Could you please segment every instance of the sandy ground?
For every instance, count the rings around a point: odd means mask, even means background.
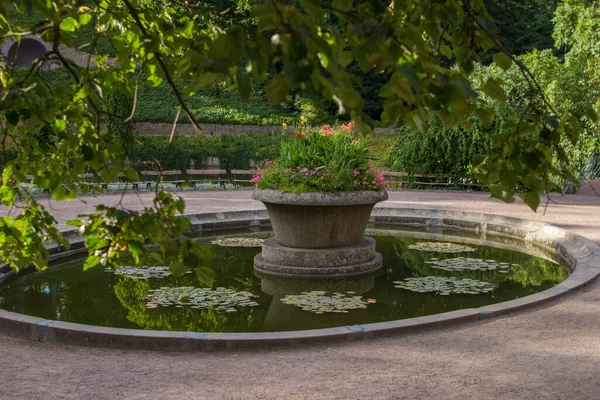
[[[600,179],[594,179],[583,186],[577,190],[577,194],[584,195],[592,196],[597,195],[595,196],[600,196]]]
[[[369,341],[278,350],[229,353],[187,354],[86,348],[29,342],[0,336],[0,399],[352,399],[600,399],[600,280],[579,291],[538,307],[501,318],[427,330],[416,333]],[[544,221],[569,229],[600,243],[600,197],[575,195],[555,198],[558,204],[550,204],[545,215],[533,213],[520,203],[507,205],[487,198],[486,194],[451,192],[392,192],[386,206],[432,207],[494,213]],[[262,204],[251,201],[249,191],[182,193],[188,202],[188,211],[201,211],[261,208]],[[109,204],[119,201],[114,194],[88,199],[87,203],[53,204],[54,213],[60,222],[102,201]],[[124,202],[129,207],[140,207],[140,199],[129,195]],[[141,199],[148,203],[150,197],[144,194]]]

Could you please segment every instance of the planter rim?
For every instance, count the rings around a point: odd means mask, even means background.
[[[388,194],[386,190],[380,191],[326,192],[306,192],[294,193],[271,189],[256,189],[252,196],[253,199],[267,203],[314,206],[342,206],[351,205],[374,204],[388,199]]]

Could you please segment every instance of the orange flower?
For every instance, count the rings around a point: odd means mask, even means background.
[[[354,125],[352,121],[347,124],[344,125],[343,123],[341,126],[341,130],[345,132],[349,132],[353,130],[354,129]]]
[[[295,136],[296,136],[296,139],[301,139],[305,134],[303,132],[299,131],[300,132],[297,132]]]
[[[326,124],[321,127],[321,132],[323,136],[332,136],[334,132],[330,125]]]

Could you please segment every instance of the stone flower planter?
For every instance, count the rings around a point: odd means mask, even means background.
[[[340,192],[322,193],[317,192],[297,193],[288,193],[272,189],[262,190],[254,191],[253,199],[263,202],[267,208],[278,245],[289,247],[308,249],[326,249],[358,245],[362,240],[367,223],[375,203],[389,199],[386,191],[377,192],[373,191]]]

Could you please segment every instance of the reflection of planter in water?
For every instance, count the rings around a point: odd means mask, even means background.
[[[253,195],[253,199],[262,201],[267,208],[276,239],[267,240],[263,245],[263,252],[255,257],[255,268],[259,273],[285,277],[299,276],[308,277],[334,277],[341,278],[376,271],[382,266],[381,255],[375,252],[375,241],[363,237],[367,222],[375,204],[388,198],[387,192],[368,191],[323,193],[288,193],[277,190],[257,190]]]
[[[262,291],[273,296],[263,326],[263,331],[276,331],[302,329],[315,329],[358,324],[363,323],[368,314],[368,310],[352,310],[346,314],[338,314],[318,315],[284,303],[280,300],[290,294],[299,294],[303,292],[318,291],[325,291],[329,295],[336,292],[345,294],[349,296],[362,295],[373,289],[374,285],[375,274],[340,280],[317,280],[313,279],[307,280],[270,277],[266,275],[258,274],[261,279],[261,287]],[[355,292],[348,295],[347,292]]]

